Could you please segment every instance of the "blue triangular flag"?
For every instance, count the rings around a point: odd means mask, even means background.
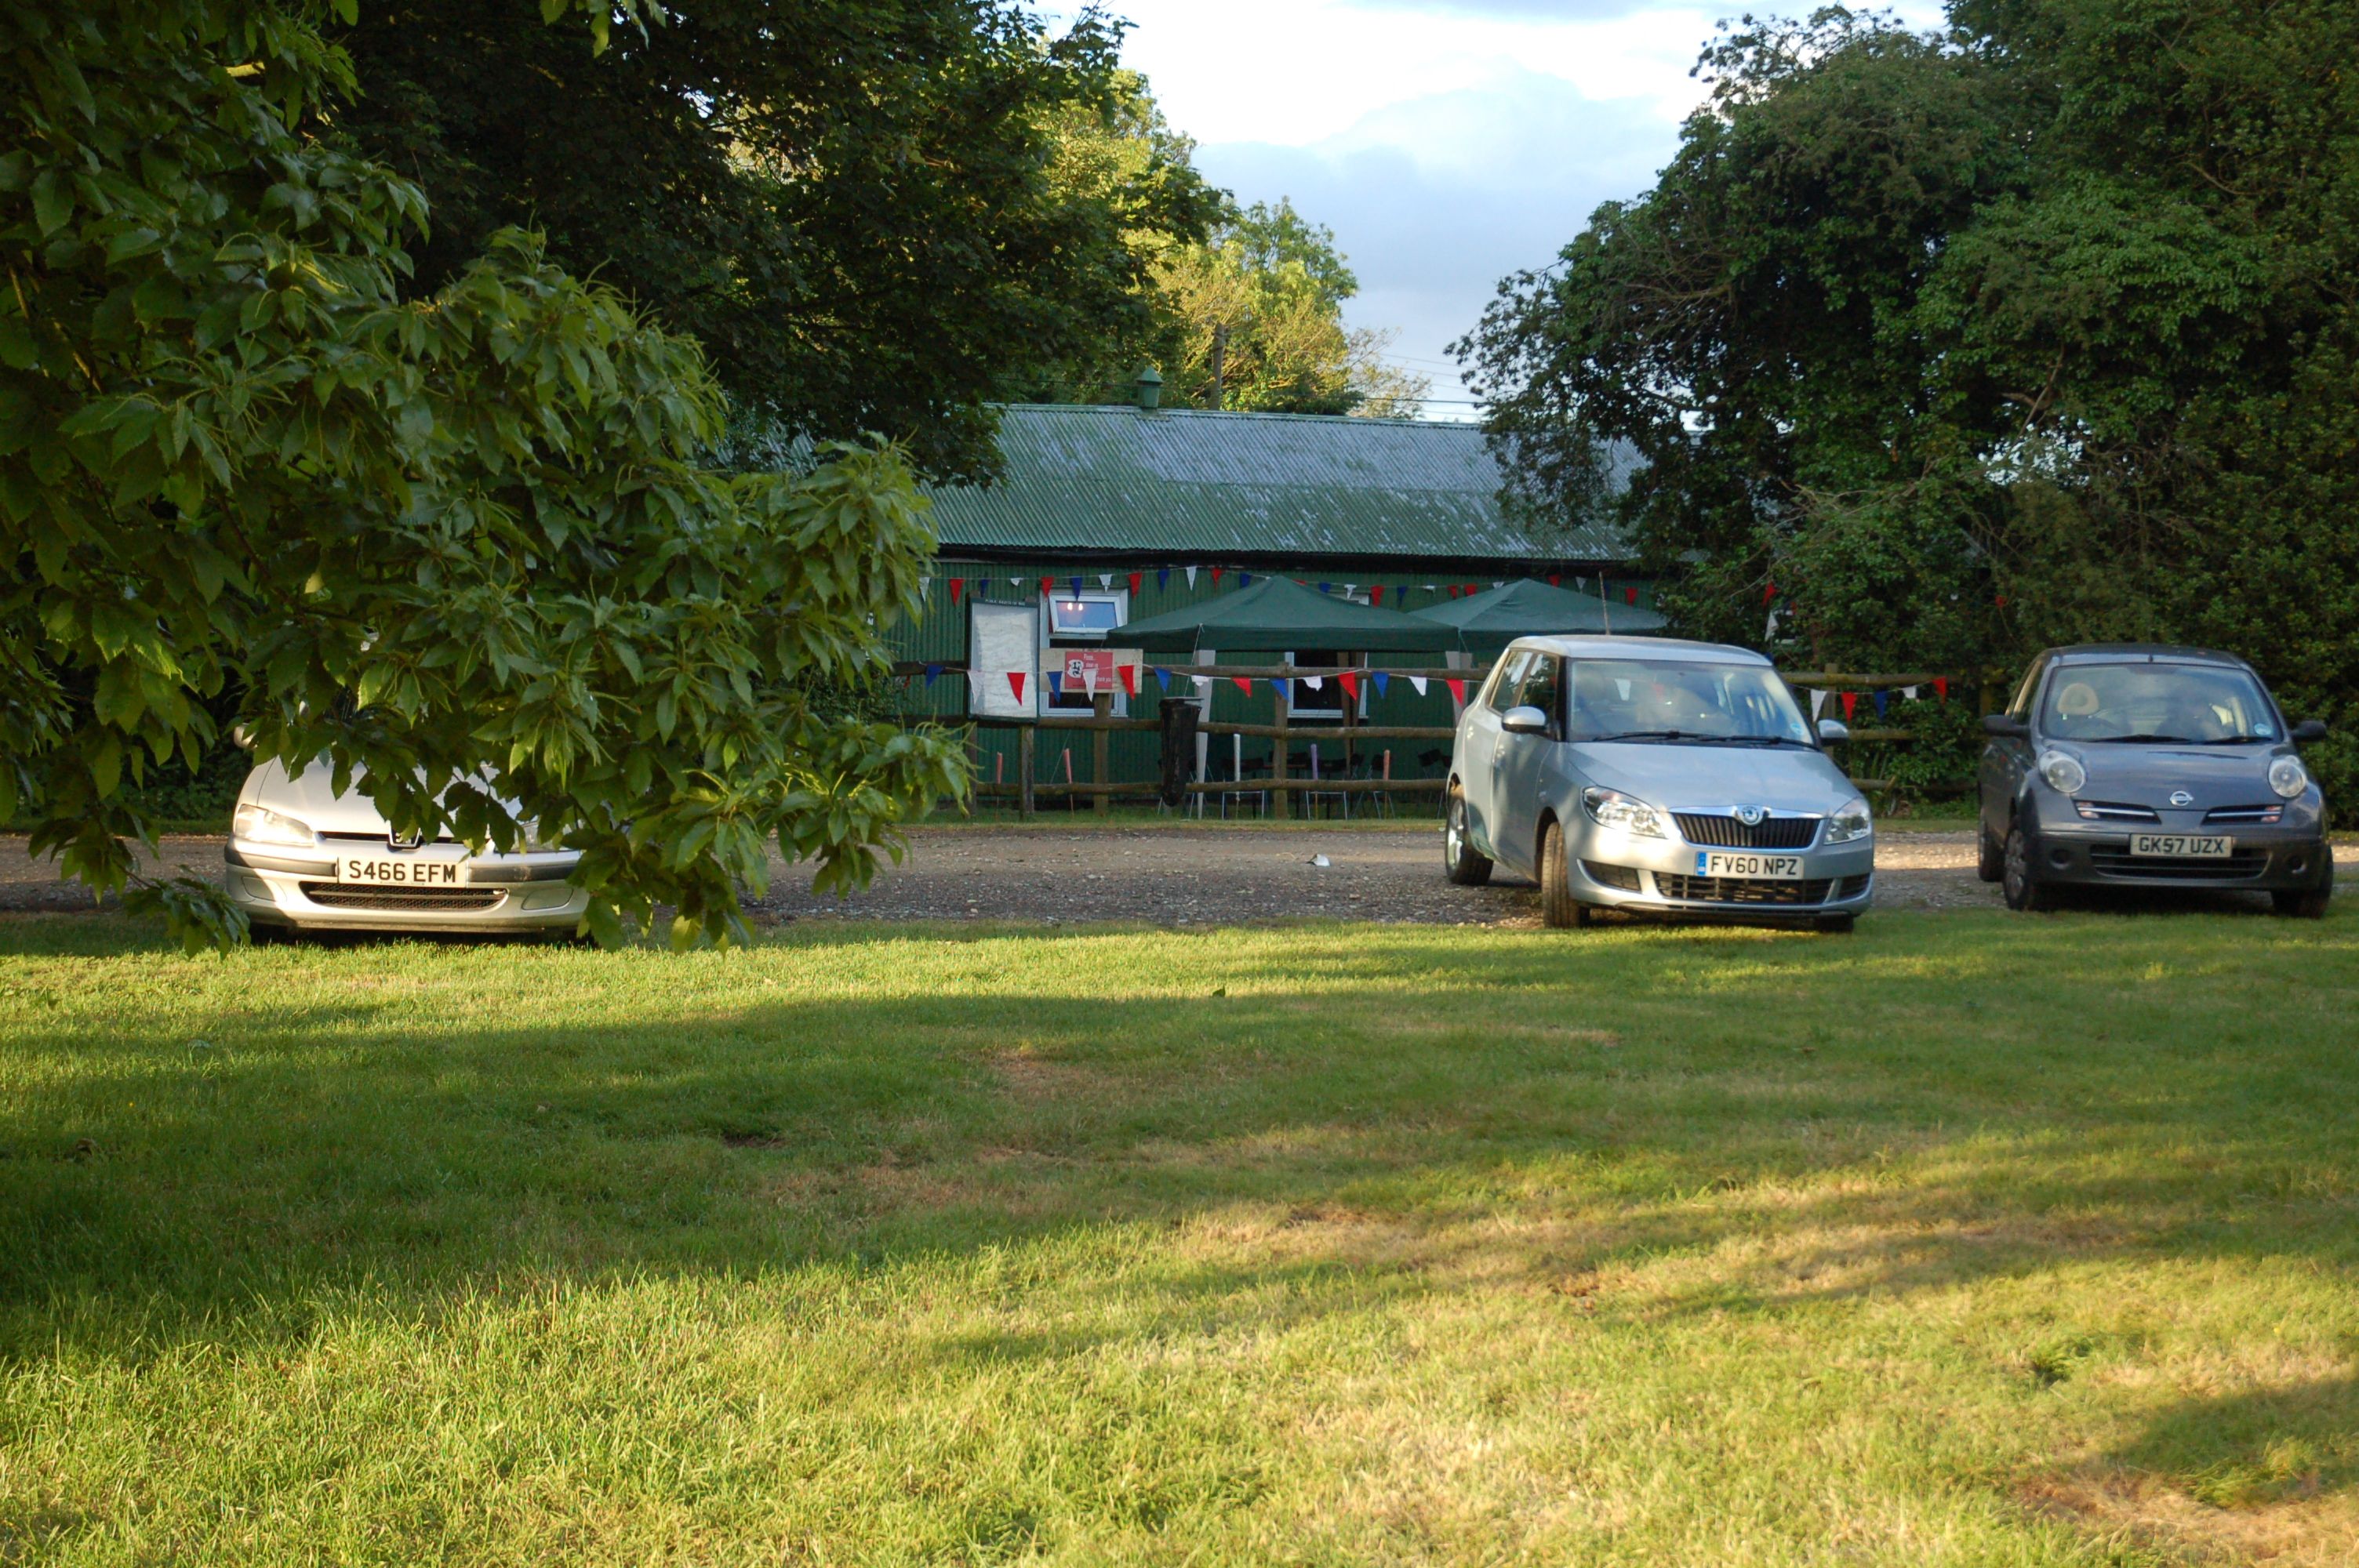
[[[1323,594],[1331,594],[1332,586],[1332,582],[1322,581],[1317,585],[1318,590]]]
[[[1069,579],[1072,594],[1078,599],[1082,590],[1082,579],[1078,575],[1074,575]]]
[[[1169,670],[1159,665],[1154,669],[1161,691],[1169,692],[1170,681],[1170,677]]]
[[[929,663],[925,665],[925,682],[929,687],[942,672],[944,666],[938,663]]]
[[[1170,573],[1170,568],[1167,567],[1158,570],[1158,589],[1168,589]]]
[[[1887,714],[1889,696],[1887,691],[1880,689],[1874,693],[1874,701],[1879,719],[1884,717]]]
[[[1378,671],[1373,673],[1373,679],[1376,695],[1381,698],[1386,694],[1390,676],[1386,672]]]
[[[1252,579],[1252,574],[1248,571],[1239,571],[1240,587],[1250,586]]]
[[[1053,697],[1061,697],[1062,676],[1059,671],[1047,672],[1047,679]]]
[[[1271,684],[1278,696],[1282,698],[1288,696],[1288,680],[1285,677],[1276,677],[1271,680]]]

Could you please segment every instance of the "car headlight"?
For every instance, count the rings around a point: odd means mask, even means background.
[[[2281,797],[2291,799],[2298,797],[2310,786],[2310,777],[2302,762],[2293,755],[2282,755],[2274,760],[2268,770],[2267,780],[2271,788]]]
[[[1584,812],[1600,827],[1639,836],[1666,838],[1663,815],[1652,805],[1608,789],[1592,787],[1584,790],[1582,796]]]
[[[1870,836],[1873,830],[1871,815],[1864,798],[1854,798],[1833,814],[1827,821],[1824,842],[1830,845],[1852,842]]]
[[[295,847],[311,847],[316,841],[316,834],[309,824],[255,804],[241,804],[234,809],[233,824],[234,837],[246,841]]]
[[[2077,759],[2063,752],[2051,750],[2042,753],[2038,760],[2037,768],[2039,777],[2053,789],[2068,796],[2075,795],[2086,785],[2087,778],[2084,767]]]

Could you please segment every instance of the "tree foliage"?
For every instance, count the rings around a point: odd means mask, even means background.
[[[296,124],[320,123],[352,85],[313,9],[216,0],[96,0],[0,13],[0,816],[29,816],[35,846],[99,889],[136,881],[127,841],[149,836],[127,785],[176,756],[193,765],[223,740],[207,702],[231,691],[258,753],[296,764],[324,754],[399,827],[512,846],[527,825],[582,851],[592,926],[606,938],[672,904],[679,940],[736,930],[739,884],[761,885],[772,837],[836,885],[862,878],[900,815],[963,783],[954,752],[940,740],[826,718],[800,695],[810,681],[864,679],[879,652],[879,629],[913,602],[931,539],[906,466],[894,451],[843,449],[807,478],[717,472],[697,460],[719,432],[722,400],[693,344],[648,324],[613,291],[552,266],[532,235],[503,230],[421,296],[400,288],[429,205],[416,186]],[[208,886],[186,881],[139,890],[195,936],[234,937],[238,921]]]
[[[1492,406],[1489,427],[1517,469],[1509,502],[1542,531],[1595,503],[1595,443],[1626,438],[1647,460],[1622,504],[1651,561],[1680,577],[1669,601],[1689,628],[1758,642],[1768,599],[1795,653],[1907,667],[2004,663],[2048,643],[2120,637],[2192,639],[2254,656],[2293,707],[2336,719],[2338,737],[2313,758],[2350,807],[2359,796],[2359,10],[2337,0],[1952,0],[1948,30],[1928,37],[1835,8],[1799,23],[1744,21],[1703,57],[1712,93],[1652,190],[1601,209],[1548,271],[1513,277],[1460,352]]]
[[[832,438],[881,430],[904,441],[929,473],[974,475],[994,466],[987,398],[1086,377],[1153,328],[1147,274],[1162,242],[1200,238],[1216,209],[1213,195],[1153,125],[1137,124],[1140,94],[1116,66],[1122,29],[1092,9],[1054,35],[1014,0],[709,0],[642,27],[615,27],[610,48],[594,52],[580,30],[546,27],[533,0],[384,0],[345,33],[363,95],[330,122],[354,146],[419,182],[434,208],[434,235],[416,251],[418,292],[443,287],[506,224],[540,230],[557,263],[618,288],[668,329],[695,337],[736,404],[799,434]],[[1125,156],[1093,161],[1077,144],[1093,141]]]
[[[1275,206],[1257,202],[1221,222],[1206,243],[1175,248],[1165,256],[1157,277],[1173,329],[1165,375],[1171,390],[1188,403],[1256,411],[1415,416],[1430,384],[1386,364],[1381,355],[1392,334],[1344,325],[1343,304],[1357,293],[1358,284],[1329,228],[1306,220],[1283,198]],[[1221,361],[1218,388],[1213,369],[1216,341]]]

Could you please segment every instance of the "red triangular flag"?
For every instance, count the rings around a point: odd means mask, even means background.
[[[1445,684],[1451,694],[1454,703],[1462,708],[1465,700],[1465,680],[1459,678],[1445,679]]]
[[[1937,676],[1933,682],[1938,697],[1942,702],[1946,702],[1948,698],[1948,681],[1946,676]]]
[[[1636,586],[1625,589],[1625,603],[1635,606],[1639,602],[1639,590]]]
[[[1219,584],[1224,568],[1215,566],[1211,568],[1211,581],[1216,588]]]
[[[1136,665],[1124,664],[1116,666],[1119,677],[1126,696],[1134,698],[1137,696],[1136,675]]]
[[[1022,671],[1009,671],[1006,677],[1012,690],[1015,700],[1019,703],[1024,701],[1026,676]]]
[[[1777,596],[1777,589],[1774,581],[1766,582],[1762,603],[1766,606]]]
[[[1356,702],[1359,695],[1358,678],[1356,673],[1352,671],[1343,671],[1339,674],[1337,678],[1350,700]]]
[[[1041,591],[1044,597],[1054,597],[1054,579],[1046,575],[1039,579]]]
[[[1253,682],[1247,677],[1232,677],[1237,688],[1250,696]]]
[[[1143,579],[1143,572],[1134,571],[1129,574],[1128,581],[1130,592],[1135,596],[1141,592]]]
[[[1445,585],[1448,595],[1452,598],[1459,597],[1459,587],[1454,584]]]
[[[1560,587],[1561,581],[1561,574],[1549,574],[1547,579],[1551,587]]]
[[[1462,586],[1462,596],[1471,597],[1479,592],[1479,584],[1469,583]]]
[[[950,581],[950,591],[954,606],[960,602],[964,585],[963,579],[954,577]]]
[[[1383,585],[1379,584],[1371,586],[1371,601],[1373,605],[1380,607],[1383,603],[1385,589]]]
[[[1854,715],[1858,694],[1849,691],[1840,693],[1840,698],[1845,719],[1848,722]]]

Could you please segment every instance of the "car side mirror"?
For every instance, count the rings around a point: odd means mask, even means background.
[[[1831,718],[1822,718],[1818,722],[1817,730],[1820,740],[1823,742],[1850,741],[1851,736],[1848,725],[1842,720]]]
[[[2305,744],[2323,740],[2329,732],[2329,728],[2323,720],[2313,719],[2299,721],[2293,726],[2288,738],[2295,744]]]
[[[2028,736],[2028,724],[2022,719],[2007,713],[1990,713],[1983,716],[1982,724],[1985,733],[1995,737],[2019,738]]]
[[[1545,734],[1549,725],[1545,711],[1537,707],[1526,705],[1506,709],[1502,716],[1502,727],[1506,732],[1521,734]]]

